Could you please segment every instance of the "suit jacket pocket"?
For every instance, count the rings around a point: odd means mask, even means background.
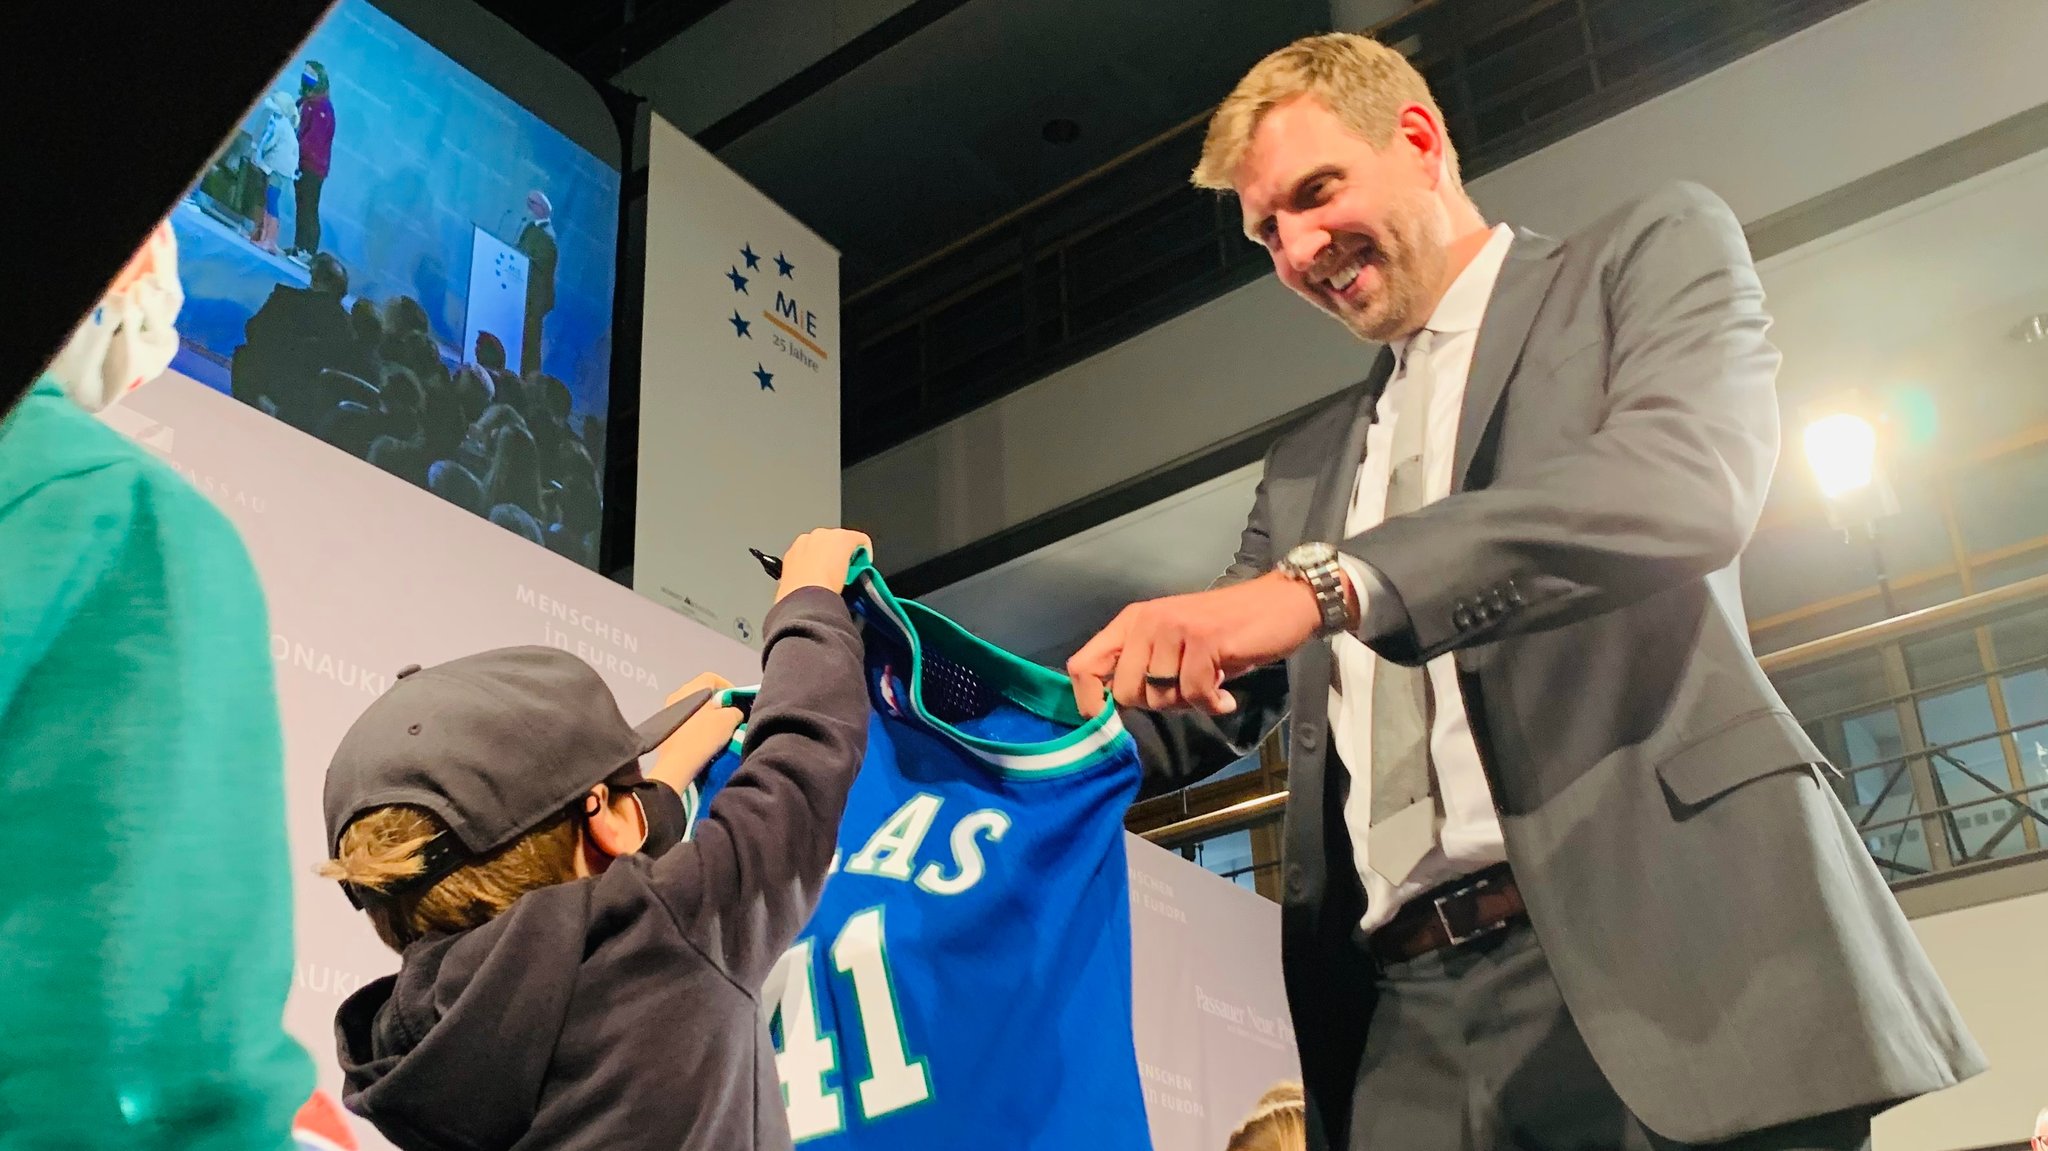
[[[1788,769],[1803,767],[1820,759],[1807,736],[1788,712],[1772,709],[1743,716],[1712,733],[1694,741],[1660,761],[1655,769],[1671,797],[1684,806],[1701,806],[1750,781]]]

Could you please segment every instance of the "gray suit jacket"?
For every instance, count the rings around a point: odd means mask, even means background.
[[[1529,918],[1588,1047],[1623,1100],[1652,1130],[1687,1143],[1708,1142],[1834,1110],[1885,1105],[1956,1083],[1985,1064],[1823,774],[1823,760],[1752,657],[1735,565],[1762,508],[1779,448],[1775,349],[1740,223],[1708,189],[1678,184],[1624,207],[1566,242],[1518,232],[1481,325],[1456,442],[1453,495],[1339,543],[1379,572],[1405,609],[1406,625],[1372,641],[1380,655],[1410,665],[1451,652]],[[1352,1089],[1372,1005],[1373,969],[1352,936],[1365,904],[1341,818],[1348,773],[1328,752],[1329,646],[1314,641],[1278,667],[1236,681],[1241,710],[1225,721],[1127,711],[1154,793],[1191,783],[1246,751],[1292,705],[1283,907],[1285,969],[1317,1141],[1346,1147]],[[1253,577],[1303,540],[1338,541],[1375,398],[1394,366],[1384,351],[1369,375],[1273,446],[1228,582]]]

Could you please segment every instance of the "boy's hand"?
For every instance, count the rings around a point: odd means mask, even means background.
[[[836,528],[818,528],[799,536],[782,555],[782,571],[776,595],[777,602],[799,588],[813,586],[824,587],[837,593],[844,590],[849,567],[856,550],[866,549],[872,554],[873,546],[868,536],[858,531]]]
[[[646,777],[661,781],[680,793],[728,744],[744,717],[738,708],[715,706],[715,702],[708,702],[659,746],[653,768]],[[733,687],[730,681],[713,673],[705,673],[696,677],[670,695],[667,702],[672,705],[700,691],[722,691]]]
[[[728,680],[714,672],[706,672],[697,676],[670,694],[666,701],[666,705],[672,705],[685,699],[699,691],[723,691],[732,688],[733,684]]]

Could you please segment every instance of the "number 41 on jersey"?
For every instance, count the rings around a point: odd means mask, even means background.
[[[858,1037],[865,1047],[867,1074],[855,1087],[861,1115],[871,1121],[932,1098],[930,1075],[925,1061],[910,1052],[889,967],[881,906],[874,906],[850,916],[831,945],[828,956],[834,969],[851,987],[858,1014]],[[818,989],[827,974],[816,969],[813,939],[802,939],[781,959],[785,980],[776,1012],[780,1038],[777,1066],[794,1141],[838,1133],[846,1127],[843,1094],[830,1084],[844,1065],[841,1041],[821,1028]]]

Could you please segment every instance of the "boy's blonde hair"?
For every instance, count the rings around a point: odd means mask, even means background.
[[[1441,124],[1444,117],[1425,80],[1404,55],[1363,34],[1333,32],[1300,39],[1266,56],[1245,75],[1212,115],[1192,183],[1204,189],[1229,190],[1261,120],[1274,108],[1301,96],[1314,97],[1375,149],[1385,148],[1393,137],[1401,110],[1411,103],[1425,106]],[[1456,151],[1445,138],[1447,172],[1454,187],[1460,186]]]
[[[1260,1100],[1256,1108],[1230,1136],[1225,1151],[1306,1151],[1305,1105],[1303,1087],[1297,1083],[1280,1083],[1269,1089]]]
[[[380,939],[398,952],[411,942],[433,932],[456,932],[479,926],[507,910],[517,898],[528,892],[574,879],[579,827],[566,811],[497,851],[462,866],[424,890],[365,901],[365,908]],[[347,883],[367,893],[387,892],[426,869],[420,850],[447,827],[436,815],[415,806],[391,806],[371,810],[344,830],[337,855],[319,868],[321,877]]]

